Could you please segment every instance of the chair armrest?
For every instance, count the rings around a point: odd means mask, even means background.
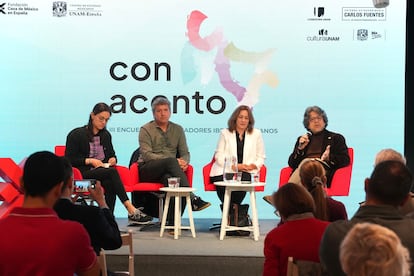
[[[189,181],[189,186],[192,187],[193,178],[193,174],[194,170],[193,166],[189,164],[187,170],[186,169],[185,173],[187,177],[188,183]]]
[[[139,183],[140,181],[139,177],[138,164],[139,163],[135,162],[130,166],[129,172],[130,170],[130,184],[133,185]]]
[[[293,170],[291,167],[285,167],[281,169],[280,174],[279,183],[279,187],[283,186],[284,184],[288,183],[288,181]]]
[[[83,178],[83,177],[79,169],[74,167],[72,167],[73,172],[73,176],[74,180],[82,180]]]
[[[117,170],[122,182],[124,186],[129,186],[131,185],[131,181],[130,172],[128,168],[124,166],[116,165],[115,168]]]
[[[214,191],[216,190],[216,186],[212,183],[210,183],[210,173],[212,166],[214,162],[214,156],[213,159],[207,164],[203,167],[203,176],[204,190],[207,191]]]

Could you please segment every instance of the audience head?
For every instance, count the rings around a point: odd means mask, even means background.
[[[152,112],[155,113],[155,110],[157,106],[162,105],[166,105],[168,106],[168,110],[171,110],[171,105],[170,101],[164,96],[161,95],[154,97],[151,102],[151,104]]]
[[[389,149],[384,149],[380,151],[376,154],[374,165],[376,165],[384,161],[390,160],[397,161],[402,162],[400,163],[406,164],[406,160],[404,156],[400,153],[398,152],[393,149],[387,148]]]
[[[100,131],[104,129],[105,129],[107,123],[112,114],[111,111],[110,107],[105,103],[101,102],[102,103],[97,103],[90,114],[88,124],[88,128],[91,133],[91,134],[95,134]]]
[[[317,118],[321,118],[323,121],[323,130],[328,124],[328,119],[326,114],[324,110],[317,106],[312,106],[307,108],[306,109],[304,115],[303,124],[306,129],[313,132],[314,132],[311,125],[310,127],[310,123],[314,121],[316,117]]]
[[[61,158],[50,152],[44,151],[32,153],[26,161],[24,166],[22,179],[24,188],[25,196],[36,197],[44,197],[54,188],[62,183],[64,175],[64,167]]]
[[[273,202],[275,207],[278,211],[280,215],[283,219],[287,219],[292,215],[305,213],[309,212],[314,213],[315,209],[315,205],[311,195],[302,185],[291,183],[287,183],[278,189],[273,195]]]
[[[367,202],[370,201],[370,202],[374,201],[378,204],[382,204],[391,205],[397,207],[404,203],[408,196],[412,186],[412,174],[404,164],[399,161],[385,161],[378,164],[375,168],[370,178],[365,180],[365,189]]]
[[[410,260],[409,251],[402,245],[400,240],[396,234],[391,230],[380,225],[368,223],[358,223],[347,234],[342,242],[340,249],[340,260],[342,268],[346,275],[351,276],[366,276],[371,275],[380,276],[397,275],[406,276],[410,275]]]
[[[249,134],[250,133],[253,131],[255,121],[253,115],[251,108],[245,105],[240,105],[234,110],[228,121],[228,127],[229,131],[233,131],[236,130],[237,122],[238,117],[242,115],[239,114],[242,113],[243,110],[245,114],[247,111],[247,116],[249,120],[248,125],[246,130]]]
[[[315,203],[315,217],[322,220],[329,220],[327,207],[325,190],[324,189],[327,179],[325,175],[325,170],[321,163],[313,159],[309,159],[311,160],[306,161],[301,165],[299,173],[302,185],[309,191],[313,198]]]

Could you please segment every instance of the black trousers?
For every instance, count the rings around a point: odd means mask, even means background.
[[[139,176],[141,182],[157,182],[161,183],[168,188],[168,177],[180,177],[180,187],[190,187],[186,174],[182,170],[176,158],[166,158],[164,159],[153,160],[140,164],[139,165]],[[171,224],[174,222],[174,199],[172,198],[170,202],[169,209],[169,213],[167,217],[167,222]],[[182,198],[181,205],[181,213],[183,213],[186,206],[186,202],[185,198]]]
[[[85,179],[95,179],[100,181],[105,191],[105,199],[107,204],[109,208],[113,214],[115,206],[116,198],[117,195],[122,203],[123,203],[129,199],[126,193],[118,172],[114,167],[106,168],[99,167],[94,169],[83,172],[82,175]]]
[[[180,187],[189,187],[189,183],[186,174],[182,170],[176,158],[166,158],[164,159],[152,160],[139,165],[139,171],[140,181],[145,182],[159,182],[163,184],[168,188],[168,177],[180,177]]]

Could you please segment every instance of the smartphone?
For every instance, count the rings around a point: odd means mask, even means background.
[[[88,192],[88,188],[91,187],[93,189],[95,189],[96,180],[94,179],[84,179],[82,180],[76,180],[74,181],[75,189],[75,193],[86,193]]]

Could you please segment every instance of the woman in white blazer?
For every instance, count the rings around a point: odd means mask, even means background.
[[[222,130],[220,136],[214,156],[215,161],[210,172],[210,179],[211,183],[223,180],[223,176],[224,160],[226,156],[236,156],[238,161],[237,167],[239,172],[242,172],[242,181],[251,181],[251,173],[257,173],[264,162],[265,156],[265,151],[261,131],[254,128],[254,118],[251,110],[248,106],[242,105],[235,109],[228,121],[228,128]],[[233,192],[231,198],[231,204],[241,204],[244,198],[246,193],[241,191]],[[222,203],[224,200],[224,187],[216,186],[216,190],[218,195]]]

